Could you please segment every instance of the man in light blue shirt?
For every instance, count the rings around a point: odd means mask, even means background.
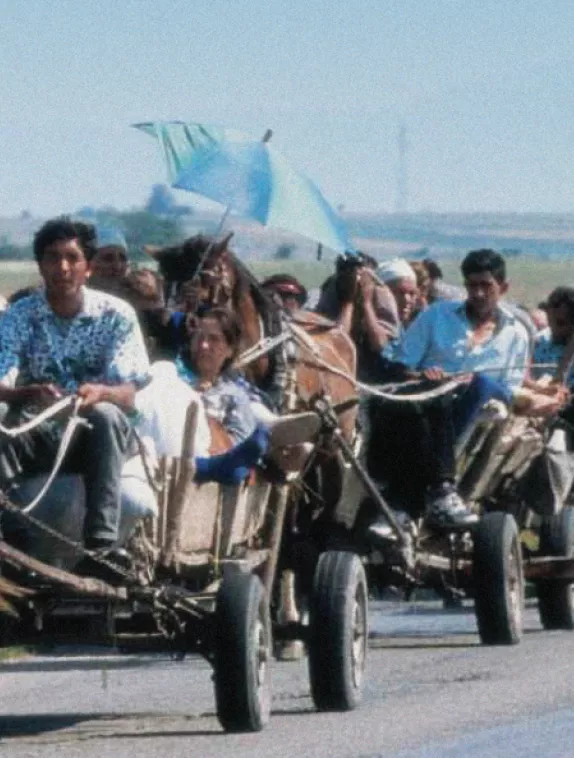
[[[523,382],[529,358],[529,339],[525,327],[505,306],[497,302],[488,305],[485,316],[477,313],[472,296],[476,289],[471,282],[467,301],[462,302],[444,301],[436,303],[419,315],[405,333],[395,352],[395,360],[415,370],[440,369],[446,374],[482,372],[508,389],[517,389]]]
[[[456,491],[454,449],[456,438],[469,424],[482,406],[492,397],[510,405],[513,392],[523,383],[529,358],[529,338],[525,326],[500,301],[508,289],[504,259],[493,250],[475,250],[466,255],[461,267],[468,298],[462,302],[443,301],[436,303],[419,315],[407,330],[394,355],[394,360],[432,380],[459,373],[473,374],[472,379],[461,394],[453,398],[451,406],[445,408],[443,414],[434,414],[434,436],[429,452],[433,464],[428,467],[434,471],[434,480],[430,482],[426,502],[426,514],[429,522],[441,526],[466,526],[476,520],[476,516],[469,511]]]

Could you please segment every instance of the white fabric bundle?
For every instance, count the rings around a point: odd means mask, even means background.
[[[151,366],[152,381],[143,389],[136,393],[135,407],[138,412],[136,427],[148,449],[152,440],[154,449],[149,451],[158,456],[164,455],[174,457],[181,456],[187,408],[192,400],[198,404],[198,412],[195,451],[196,456],[208,456],[211,442],[211,435],[201,395],[178,376],[175,364],[167,361],[158,361]]]

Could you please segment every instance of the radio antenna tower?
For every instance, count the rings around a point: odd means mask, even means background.
[[[408,205],[408,178],[407,155],[408,150],[407,131],[406,124],[401,122],[398,133],[397,140],[398,153],[397,174],[395,212],[400,213],[407,211]]]

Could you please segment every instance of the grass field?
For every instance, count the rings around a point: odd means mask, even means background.
[[[558,261],[543,261],[531,258],[509,259],[507,267],[510,282],[509,299],[532,307],[536,305],[557,285],[574,285],[574,266],[572,262],[564,260]],[[264,277],[278,271],[294,274],[308,287],[318,286],[333,270],[333,263],[317,263],[281,262],[270,261],[254,264],[253,269],[257,276]],[[458,285],[461,281],[460,264],[454,261],[439,261],[447,282]]]
[[[12,292],[22,287],[37,283],[39,280],[38,270],[36,264],[31,262],[12,261],[8,262],[5,261],[0,263],[0,294],[7,296]]]
[[[570,261],[543,261],[527,258],[519,258],[508,261],[508,269],[511,286],[509,296],[513,301],[523,303],[529,306],[534,306],[540,301],[557,285],[574,285],[574,267]],[[333,270],[332,262],[320,263],[316,262],[304,263],[297,261],[274,261],[262,262],[253,262],[252,269],[260,279],[279,271],[295,275],[309,288],[319,286]],[[5,262],[0,264],[0,294],[7,295],[20,287],[39,282],[36,263],[27,262]],[[459,264],[451,261],[441,262],[446,280],[452,283],[460,283]]]
[[[533,307],[546,297],[553,288],[559,285],[565,285],[574,286],[574,267],[572,262],[566,260],[554,261],[545,261],[527,258],[510,259],[507,263],[507,269],[510,286],[508,297],[512,301]],[[459,263],[449,262],[440,262],[446,281],[458,284],[461,280]]]
[[[34,654],[34,650],[33,648],[18,646],[14,647],[10,646],[11,647],[6,647],[0,648],[0,661],[10,660],[27,657]]]

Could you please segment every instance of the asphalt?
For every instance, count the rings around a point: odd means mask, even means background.
[[[125,756],[173,758],[232,756],[236,758],[310,756],[314,758],[354,758],[456,756],[574,756],[574,665],[572,632],[542,632],[534,607],[526,611],[526,632],[520,645],[509,647],[484,647],[479,644],[472,607],[446,612],[437,604],[421,603],[413,605],[378,603],[372,609],[367,679],[361,706],[351,713],[316,713],[310,698],[306,662],[273,664],[273,717],[264,731],[257,734],[228,735],[222,732],[215,716],[210,667],[198,657],[176,662],[164,656],[115,656],[108,651],[60,650],[55,655],[0,663],[0,753],[15,758],[34,756],[54,758]]]

